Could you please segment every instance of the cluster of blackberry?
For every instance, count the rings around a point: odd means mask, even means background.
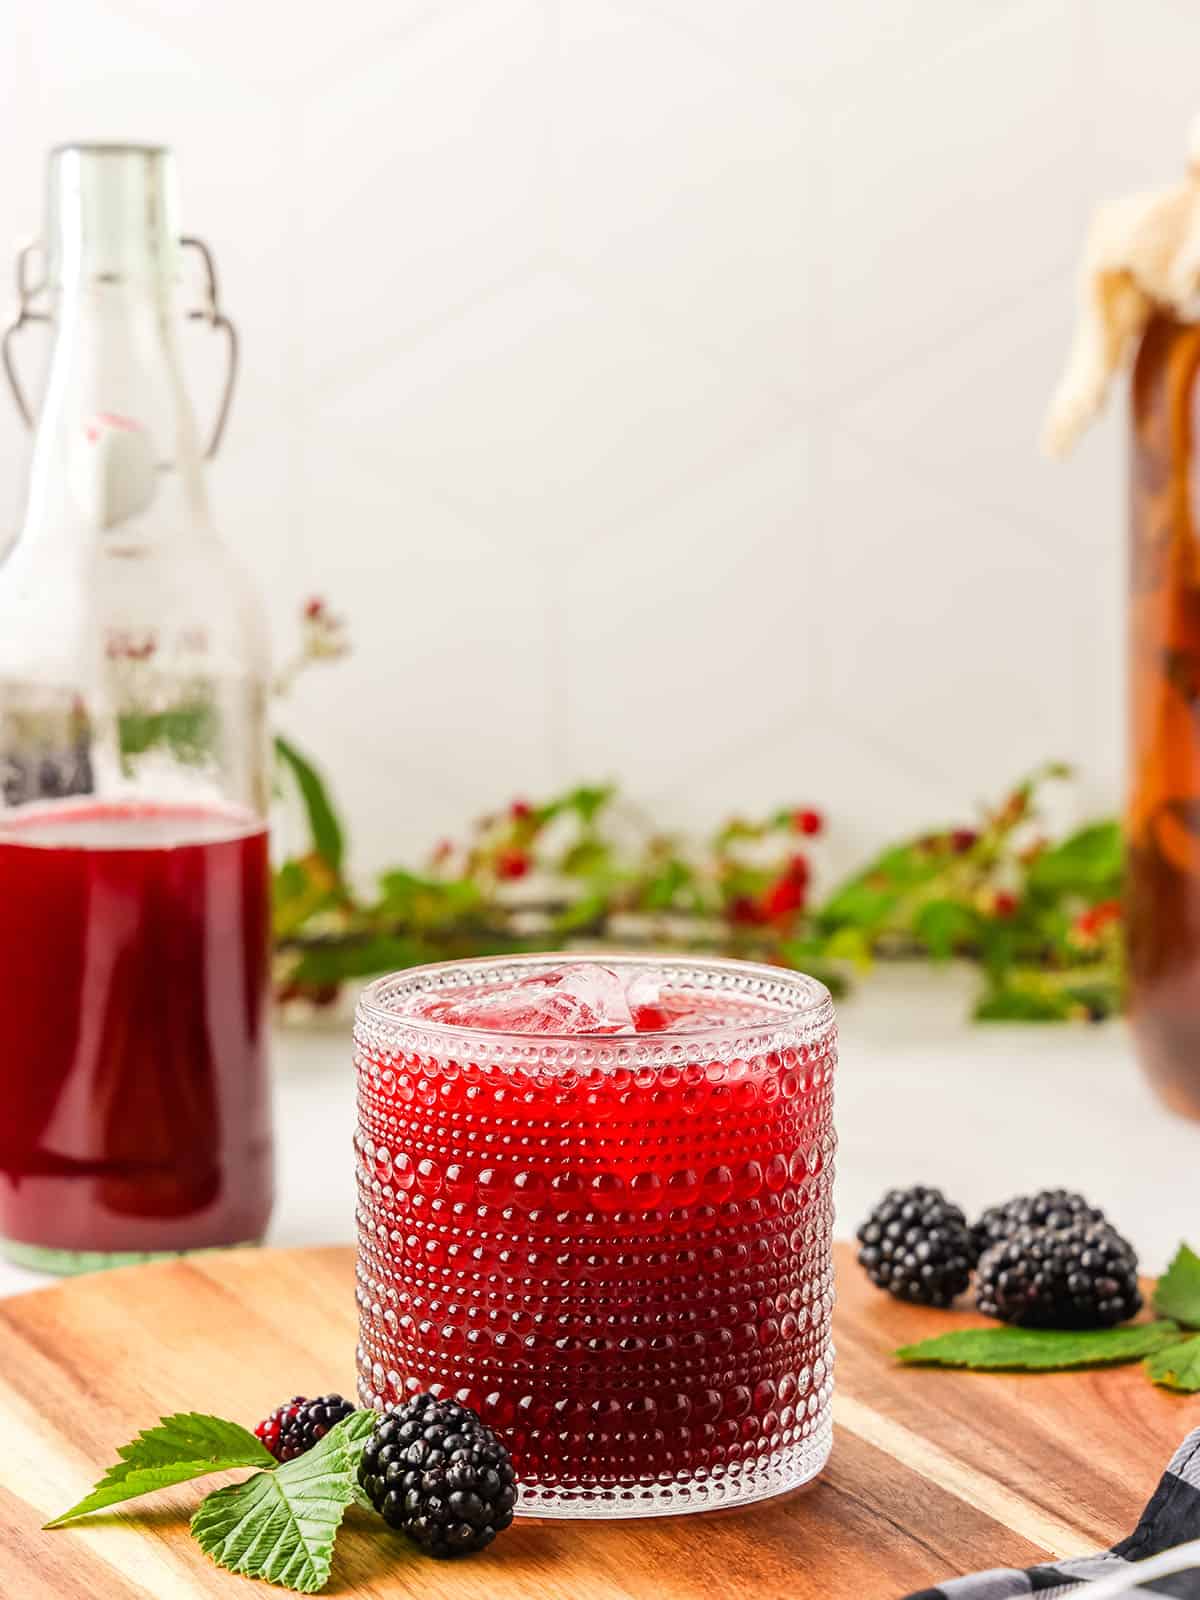
[[[858,1230],[859,1261],[875,1284],[903,1301],[944,1308],[967,1289],[974,1271],[978,1310],[1005,1322],[1025,1327],[1079,1329],[1112,1327],[1133,1317],[1141,1307],[1136,1256],[1130,1244],[1084,1196],[1061,1189],[1045,1190],[990,1207],[974,1224],[938,1190],[919,1186],[887,1193]]]
[[[358,1471],[359,1482],[368,1499],[389,1526],[406,1535],[432,1555],[442,1557],[480,1551],[511,1523],[516,1496],[515,1475],[508,1450],[474,1412],[456,1403],[420,1393],[393,1412],[380,1415],[363,1448]],[[337,1393],[310,1400],[300,1395],[278,1407],[254,1431],[274,1457],[284,1463],[304,1453],[356,1408]]]

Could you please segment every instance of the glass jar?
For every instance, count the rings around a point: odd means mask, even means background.
[[[1131,1017],[1143,1066],[1164,1099],[1177,1111],[1200,1118],[1200,538],[1200,453],[1198,449],[1200,326],[1157,314],[1145,329],[1131,385],[1130,770],[1127,817],[1128,869],[1127,905]]]
[[[164,149],[130,146],[66,146],[51,153],[45,287],[28,286],[19,321],[49,320],[55,333],[23,521],[0,567],[0,1009],[5,1029],[0,1126],[0,1245],[18,1261],[52,1270],[77,1270],[148,1255],[259,1239],[272,1201],[272,1145],[267,1067],[269,949],[267,647],[251,584],[209,522],[199,445],[178,359],[176,294],[181,265],[172,156]],[[216,305],[210,258],[200,245],[209,276],[208,322],[232,334]],[[9,339],[4,364],[15,379]]]
[[[790,1489],[820,1472],[831,1445],[833,1091],[837,1030],[825,987],[799,974],[732,961],[606,956],[604,969],[572,956],[540,956],[416,968],[368,986],[356,1015],[360,1403],[387,1409],[424,1390],[475,1408],[511,1447],[520,1485],[519,1511],[566,1518],[660,1515],[749,1502]],[[584,1003],[598,973],[628,994],[649,983],[655,997],[624,1025],[601,1016],[595,1031],[548,1033],[561,1000],[564,1019]]]

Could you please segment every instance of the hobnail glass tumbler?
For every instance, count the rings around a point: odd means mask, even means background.
[[[362,1404],[385,1410],[427,1390],[472,1406],[511,1446],[520,1484],[518,1511],[544,1516],[615,1517],[670,1514],[745,1503],[795,1487],[820,1471],[831,1448],[833,1088],[837,1028],[828,991],[804,975],[732,961],[603,956],[604,971],[660,997],[661,1007],[641,1007],[636,1029],[588,1034],[509,1031],[437,1021],[537,977],[568,984],[578,957],[539,956],[426,966],[379,980],[365,990],[356,1015],[358,1229],[359,1393]]]

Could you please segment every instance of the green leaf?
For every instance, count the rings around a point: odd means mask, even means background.
[[[1148,1358],[1145,1364],[1147,1373],[1153,1382],[1161,1386],[1178,1391],[1192,1393],[1200,1391],[1200,1336],[1189,1338],[1159,1351]]]
[[[1079,1332],[1002,1327],[972,1328],[947,1333],[897,1350],[895,1354],[902,1362],[986,1370],[1018,1370],[1043,1371],[1128,1362],[1153,1354],[1180,1338],[1175,1322],[1159,1321],[1124,1327]]]
[[[356,1476],[352,1488],[352,1495],[353,1503],[363,1510],[369,1512],[374,1516],[378,1515],[374,1504],[359,1483]]]
[[[477,908],[481,902],[482,895],[478,885],[467,879],[441,879],[423,877],[400,869],[393,869],[380,877],[381,898],[375,912],[379,917],[401,922],[407,921],[427,927],[439,927],[451,924]]]
[[[285,862],[273,879],[272,904],[273,931],[277,940],[291,937],[312,917],[344,900],[335,869],[322,855],[313,852],[301,859]]]
[[[586,877],[602,870],[608,866],[612,853],[611,848],[603,839],[587,834],[573,843],[563,853],[558,863],[558,870],[569,876]]]
[[[369,977],[388,971],[397,971],[437,959],[437,950],[420,940],[382,934],[348,941],[315,942],[305,947],[290,974],[300,984],[321,986],[338,983],[351,978]]]
[[[861,970],[866,970],[872,965],[872,955],[870,942],[866,934],[858,928],[848,926],[839,929],[829,937],[825,949],[827,957],[832,960],[849,962]]]
[[[267,1580],[306,1594],[318,1591],[328,1582],[335,1539],[347,1505],[354,1499],[358,1451],[375,1422],[373,1412],[355,1412],[336,1427],[311,1450],[269,1472],[259,1473],[242,1483],[210,1493],[193,1516],[190,1529],[202,1548],[218,1565],[236,1573]]]
[[[351,1461],[352,1466],[356,1473],[363,1449],[379,1418],[378,1414],[370,1409],[357,1409],[341,1421],[333,1431],[340,1432]]]
[[[934,959],[948,959],[960,947],[968,943],[977,936],[979,920],[976,914],[967,906],[958,901],[947,899],[935,899],[927,902],[918,910],[914,918],[913,929],[916,938],[926,945]]]
[[[925,838],[904,843],[887,849],[865,869],[838,887],[817,913],[819,924],[828,931],[847,926],[870,931],[885,925],[910,892],[925,887],[947,870],[948,860],[943,854],[929,848]]]
[[[196,1413],[179,1413],[161,1419],[158,1426],[144,1431],[117,1452],[122,1460],[109,1469],[86,1498],[45,1525],[48,1529],[109,1506],[210,1473],[244,1466],[275,1467],[274,1459],[257,1437],[235,1422]]]
[[[568,812],[574,813],[585,826],[590,825],[602,809],[609,803],[616,793],[615,787],[611,785],[586,785],[575,788],[559,798],[537,808],[535,815],[540,827]]]
[[[973,1011],[974,1020],[982,1022],[992,1021],[1042,1022],[1067,1020],[1071,1014],[1072,1002],[1064,995],[1001,986],[992,990],[980,999]]]
[[[687,863],[674,857],[664,862],[659,871],[645,885],[642,897],[642,904],[646,910],[666,910],[675,905],[681,892],[692,884],[695,875]]]
[[[575,900],[555,917],[553,925],[556,933],[564,935],[602,923],[608,908],[608,897],[603,891],[583,895]]]
[[[1188,1329],[1200,1329],[1200,1258],[1186,1243],[1182,1242],[1166,1272],[1158,1279],[1153,1298],[1154,1308],[1165,1316],[1172,1318]]]
[[[1041,893],[1059,895],[1071,892],[1095,900],[1116,896],[1120,890],[1123,867],[1123,843],[1120,827],[1116,822],[1108,821],[1086,826],[1056,846],[1041,853],[1030,866],[1027,881],[1029,888]]]
[[[288,740],[277,734],[275,741],[276,754],[291,771],[303,800],[314,847],[335,870],[340,872],[344,849],[342,829],[322,779],[311,765]]]
[[[158,746],[166,745],[179,760],[195,765],[210,756],[219,731],[219,721],[212,703],[201,701],[191,705],[181,705],[164,712],[124,711],[118,716],[118,739],[123,768],[129,770],[129,758],[141,755]]]
[[[275,906],[282,906],[302,895],[308,889],[309,875],[302,860],[288,859],[283,862],[274,873],[272,881],[272,899]]]

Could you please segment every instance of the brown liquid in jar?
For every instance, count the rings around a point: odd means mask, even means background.
[[[1197,537],[1200,465],[1197,455],[1197,370],[1200,365],[1200,327],[1159,315],[1147,327],[1135,365],[1131,393],[1130,740],[1129,756],[1127,905],[1131,1014],[1142,1065],[1164,1100],[1181,1113],[1200,1119],[1200,541]]]

